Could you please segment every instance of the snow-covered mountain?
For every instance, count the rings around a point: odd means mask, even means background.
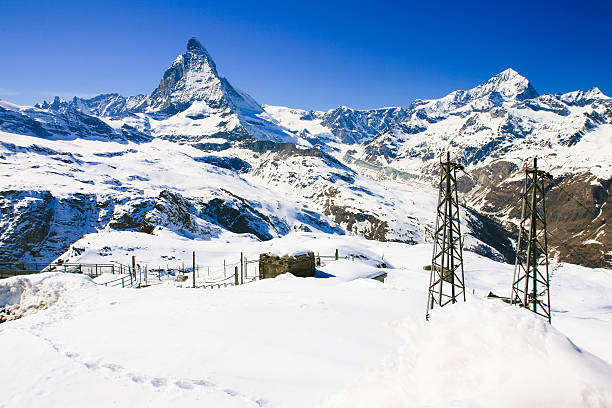
[[[539,95],[530,82],[510,68],[472,90],[454,92],[439,100],[417,100],[408,107],[359,110],[342,107],[325,112],[261,105],[220,76],[210,55],[196,39],[189,39],[186,52],[176,58],[152,94],[126,97],[111,93],[88,99],[59,100],[27,108],[0,101],[0,158],[7,177],[0,179],[0,252],[1,260],[51,260],[64,252],[81,235],[97,231],[119,230],[153,233],[165,228],[190,239],[235,238],[235,234],[247,234],[254,239],[266,240],[296,230],[361,235],[371,239],[416,243],[427,242],[434,216],[438,155],[448,150],[466,164],[468,175],[462,179],[461,188],[465,205],[465,248],[498,259],[513,260],[512,230],[516,221],[523,160],[538,154],[556,177],[549,195],[550,232],[556,236],[568,236],[564,246],[549,242],[561,258],[583,264],[609,265],[611,236],[605,225],[611,183],[609,157],[612,132],[612,100],[596,89],[559,95]],[[568,189],[577,198],[570,205],[563,194]],[[577,257],[577,245],[588,245]]]
[[[100,95],[90,99],[75,98],[69,102],[56,101],[51,104],[45,102],[37,107],[55,110],[60,107],[67,111],[74,111],[103,118],[111,127],[132,126],[151,136],[179,140],[190,140],[207,139],[208,143],[222,143],[227,140],[249,139],[268,140],[283,142],[298,142],[296,136],[273,123],[260,105],[251,97],[233,86],[224,78],[219,75],[215,64],[210,55],[197,39],[192,38],[188,41],[186,52],[178,56],[164,74],[157,88],[149,95],[141,95],[125,97],[118,94],[110,94]]]
[[[397,124],[407,116],[407,111],[401,107],[385,108],[369,110],[356,110],[343,106],[325,112],[319,111],[309,111],[278,106],[264,105],[265,110],[282,126],[295,132],[314,145],[324,147],[329,142],[333,142],[349,144],[357,144],[370,141],[386,130]]]
[[[481,85],[467,91],[455,91],[440,99],[414,101],[408,109],[397,109],[381,128],[370,127],[371,133],[361,130],[361,143],[351,143],[334,137],[336,131],[323,118],[333,112],[310,112],[274,107],[265,107],[282,124],[299,132],[308,132],[328,142],[327,147],[340,159],[356,170],[371,177],[409,180],[417,178],[436,181],[439,157],[447,151],[467,166],[467,174],[462,176],[461,187],[467,206],[502,223],[510,230],[515,230],[520,210],[520,196],[524,165],[534,157],[541,157],[540,166],[555,176],[548,197],[550,243],[554,253],[564,260],[599,266],[612,264],[612,232],[604,221],[611,216],[610,187],[612,183],[612,99],[596,88],[583,92],[539,95],[531,83],[513,69],[507,69]],[[381,124],[370,119],[380,110],[354,111],[352,119],[367,118],[361,125]]]
[[[520,214],[520,197],[524,165],[534,157],[540,157],[540,166],[555,176],[548,193],[549,242],[562,259],[593,265],[611,265],[612,233],[604,220],[610,216],[610,187],[612,183],[612,100],[595,88],[589,91],[555,95],[538,95],[527,80],[512,70],[506,70],[483,85],[466,92],[455,92],[439,100],[417,101],[411,106],[408,117],[370,142],[357,148],[355,158],[409,172],[435,173],[438,158],[444,151],[450,151],[467,166],[467,175],[463,176],[462,188],[467,204],[480,212],[491,216],[512,228]]]

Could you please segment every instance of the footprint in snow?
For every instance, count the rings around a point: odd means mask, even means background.
[[[51,346],[56,351],[61,353],[67,358],[73,359],[91,370],[98,371],[102,369],[106,369],[115,373],[119,373],[125,370],[123,366],[117,364],[109,363],[102,364],[98,362],[87,362],[79,361],[80,353],[63,351],[61,346],[55,343],[51,340],[37,333],[32,333],[36,336],[40,338]],[[191,380],[181,379],[174,382],[174,385],[181,389],[188,390],[194,389],[196,386],[205,387],[211,387],[223,392],[232,397],[237,397],[249,399],[258,406],[263,407],[267,406],[268,402],[263,399],[254,400],[249,398],[237,391],[229,389],[221,389],[215,384],[206,380]],[[139,375],[130,372],[121,374],[127,377],[133,382],[139,384],[148,383],[152,386],[157,388],[167,386],[171,380],[165,378],[157,377],[152,379],[145,375]]]
[[[163,378],[155,378],[151,380],[151,385],[158,388],[159,387],[163,387],[167,385],[167,379]]]
[[[213,387],[214,385],[214,384],[208,381],[204,380],[197,380],[193,381],[193,384],[198,386],[209,387]]]
[[[135,383],[143,383],[146,381],[145,377],[137,375],[131,374],[130,373],[131,380]]]
[[[84,363],[85,367],[86,367],[91,370],[98,370],[100,368],[98,364],[99,363],[91,362],[86,362]]]
[[[109,363],[108,364],[104,364],[103,367],[108,369],[113,372],[117,372],[123,370],[123,367],[117,364]]]
[[[194,384],[190,381],[184,380],[180,380],[175,382],[175,385],[182,389],[192,389],[194,388]]]

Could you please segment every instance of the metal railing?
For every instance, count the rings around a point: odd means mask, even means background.
[[[53,272],[76,273],[89,275],[91,277],[96,277],[106,273],[115,274],[115,264],[96,264],[74,263],[63,263],[61,264],[55,263],[49,265],[40,272]]]
[[[54,263],[48,264],[20,262],[14,262],[12,263],[0,263],[0,278],[4,278],[13,276],[22,275],[35,274],[45,272],[56,272],[84,274],[94,278],[105,273],[115,274],[115,264],[97,264],[75,263]]]
[[[110,287],[115,287],[121,285],[122,289],[126,287],[126,282],[129,281],[129,286],[132,286],[132,281],[131,277],[128,275],[126,276],[122,276],[118,278],[102,283],[100,284],[102,285]]]

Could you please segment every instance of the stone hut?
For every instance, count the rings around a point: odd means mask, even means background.
[[[305,252],[292,255],[286,255],[282,256],[270,254],[260,254],[259,263],[259,279],[275,278],[275,277],[285,273],[290,273],[298,277],[314,277],[315,273],[315,257],[313,252]]]

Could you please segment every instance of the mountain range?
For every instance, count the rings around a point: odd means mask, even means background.
[[[232,239],[236,234],[264,241],[297,230],[314,230],[335,234],[358,234],[370,239],[416,243],[431,241],[440,155],[448,151],[466,167],[459,179],[460,198],[463,206],[464,249],[512,263],[525,167],[536,155],[542,168],[554,175],[547,187],[549,246],[554,259],[590,266],[612,266],[612,233],[606,224],[611,205],[612,99],[596,89],[559,94],[540,94],[526,78],[510,68],[470,90],[456,91],[440,99],[413,101],[409,106],[359,110],[342,106],[325,112],[261,104],[219,75],[212,57],[195,37],[162,76],[159,86],[148,95],[105,94],[90,98],[56,99],[29,107],[0,101],[0,160],[5,174],[0,185],[0,261],[29,260],[47,262],[75,250],[71,244],[85,234],[113,231],[139,231],[153,235],[164,229],[191,239]]]

